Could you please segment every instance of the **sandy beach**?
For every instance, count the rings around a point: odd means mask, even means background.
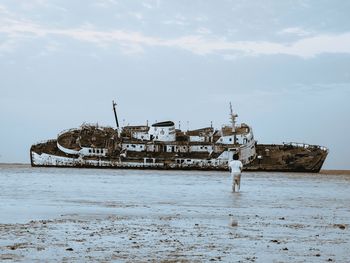
[[[240,193],[231,193],[229,174],[224,172],[200,172],[74,169],[36,169],[26,166],[1,165],[0,170],[0,209],[0,262],[85,262],[89,261],[112,262],[204,262],[211,261],[234,262],[348,262],[350,242],[350,179],[348,175],[326,172],[320,174],[244,173]]]

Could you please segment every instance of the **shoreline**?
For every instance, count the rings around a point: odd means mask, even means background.
[[[320,174],[324,174],[341,175],[350,175],[350,170],[336,169],[323,169],[318,173]],[[23,167],[31,167],[31,164],[29,163],[0,163],[0,167],[10,168]],[[54,167],[49,167],[52,168],[56,168]],[[255,172],[259,172],[261,171],[257,171]]]

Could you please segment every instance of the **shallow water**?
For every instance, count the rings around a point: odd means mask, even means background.
[[[229,173],[221,172],[119,170],[34,168],[17,166],[0,167],[0,260],[17,261],[73,261],[140,262],[151,261],[188,262],[218,261],[231,262],[321,262],[327,261],[348,262],[350,243],[350,176],[325,174],[259,173],[243,173],[240,193],[232,193]]]

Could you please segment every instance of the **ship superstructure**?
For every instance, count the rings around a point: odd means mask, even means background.
[[[31,162],[33,166],[61,166],[84,167],[147,168],[182,169],[225,170],[234,154],[239,154],[242,163],[247,165],[255,159],[256,153],[254,135],[251,127],[243,123],[237,124],[236,120],[237,116],[230,105],[230,125],[225,125],[218,129],[211,127],[184,131],[175,128],[174,122],[170,121],[157,122],[151,125],[129,126],[119,127],[115,105],[113,101],[113,107],[117,129],[95,125],[83,125],[77,129],[71,129],[58,134],[57,139],[31,146]]]

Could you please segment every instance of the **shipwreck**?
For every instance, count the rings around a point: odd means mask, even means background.
[[[328,154],[328,149],[321,146],[296,143],[284,143],[279,145],[269,144],[258,144],[254,137],[252,127],[244,123],[237,123],[238,115],[234,113],[230,103],[230,123],[223,126],[219,129],[215,129],[211,126],[194,130],[177,130],[173,121],[167,121],[157,122],[151,125],[125,126],[119,127],[116,105],[113,101],[113,110],[116,124],[116,128],[84,124],[80,127],[63,131],[58,134],[57,138],[32,145],[30,149],[30,158],[32,167],[56,167],[142,169],[167,169],[190,170],[228,170],[228,164],[234,154],[238,154],[246,171],[319,172]]]

